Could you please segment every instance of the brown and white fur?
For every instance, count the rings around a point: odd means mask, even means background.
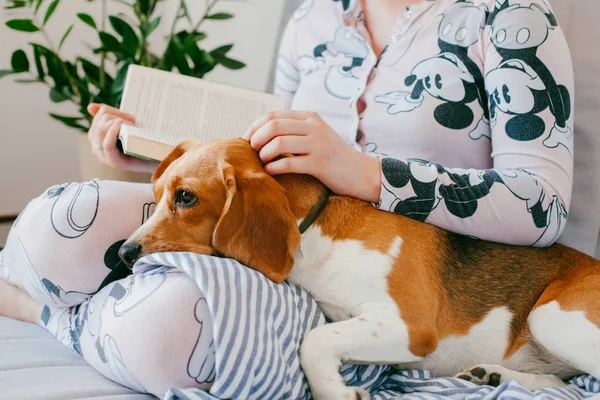
[[[305,337],[301,347],[301,362],[315,399],[369,398],[363,390],[346,386],[338,372],[341,363],[379,363],[431,370],[440,376],[456,376],[482,384],[496,385],[514,378],[529,389],[566,385],[562,380],[584,372],[600,378],[600,262],[577,251],[558,244],[546,249],[517,247],[474,240],[398,215],[378,210],[368,203],[343,196],[332,196],[314,224],[301,236],[297,227],[316,202],[325,187],[315,179],[300,175],[267,176],[253,149],[244,140],[228,140],[199,145],[184,141],[161,163],[154,176],[157,207],[153,216],[125,243],[122,253],[132,261],[145,254],[161,251],[187,251],[231,257],[259,271],[275,282],[289,281],[306,289],[333,323],[316,328]],[[177,203],[183,192],[198,200],[187,206]]]

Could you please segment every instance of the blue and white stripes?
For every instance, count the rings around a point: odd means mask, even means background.
[[[326,321],[313,299],[303,290],[285,283],[278,286],[257,272],[247,268],[235,261],[187,253],[160,253],[143,258],[136,266],[136,274],[155,268],[177,268],[194,280],[205,297],[212,316],[216,354],[216,379],[209,393],[196,389],[174,388],[167,393],[165,400],[264,399],[311,399],[310,392],[299,362],[299,349],[302,338],[310,330]],[[541,399],[576,400],[600,396],[600,381],[587,376],[576,378],[570,388],[544,389],[531,393],[515,382],[507,382],[496,388],[481,386],[465,381],[449,378],[436,378],[428,371],[399,371],[387,366],[344,365],[342,376],[350,385],[363,387],[371,392],[373,400],[408,399],[430,400],[449,399],[485,400],[490,399]]]

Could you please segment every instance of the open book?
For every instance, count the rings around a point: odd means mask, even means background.
[[[132,65],[128,70],[120,110],[136,116],[136,126],[122,125],[119,137],[124,154],[146,159],[159,161],[165,158],[177,143],[186,139],[192,139],[202,143],[221,138],[233,138],[242,136],[252,123],[259,117],[269,111],[283,109],[283,101],[275,95],[237,88],[204,80],[140,66]]]

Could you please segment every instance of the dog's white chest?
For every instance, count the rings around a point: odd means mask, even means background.
[[[387,277],[399,252],[402,241],[399,237],[392,244],[387,254],[366,248],[360,241],[352,240],[334,241],[323,235],[319,227],[312,227],[303,236],[302,242],[295,255],[295,265],[287,280],[306,289],[318,303],[325,315],[335,321],[347,319],[365,311],[363,306],[377,304],[378,308],[397,307],[388,292]]]

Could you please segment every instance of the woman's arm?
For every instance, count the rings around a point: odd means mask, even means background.
[[[300,82],[300,74],[297,62],[296,46],[297,30],[297,23],[294,19],[290,19],[283,34],[276,63],[276,68],[274,88],[274,93],[283,99],[285,109],[290,109],[292,104],[293,98]]]
[[[573,92],[573,70],[567,43],[553,15],[534,5],[530,7],[518,6],[508,15],[497,14],[491,23],[490,34],[484,51],[485,81],[490,117],[493,170],[468,170],[449,168],[422,160],[399,160],[382,157],[382,184],[379,208],[400,213],[452,231],[493,241],[523,245],[547,246],[555,242],[565,226],[572,190],[573,158],[572,118]],[[524,42],[526,31],[531,26],[529,40]],[[544,29],[543,36],[533,27]]]

